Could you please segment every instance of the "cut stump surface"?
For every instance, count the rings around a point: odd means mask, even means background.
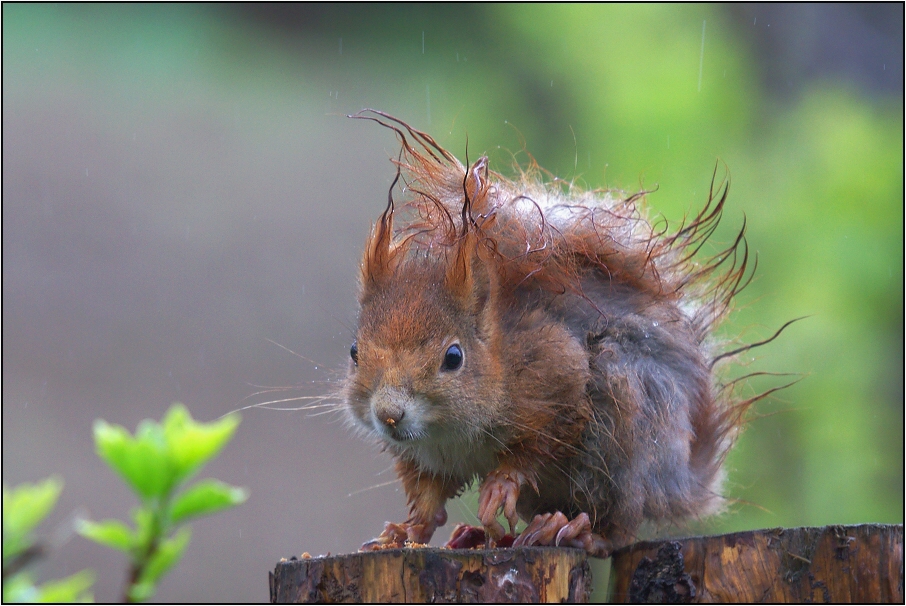
[[[591,578],[586,554],[582,550],[559,548],[522,547],[490,550],[459,550],[428,548],[389,549],[380,551],[304,559],[281,561],[270,575],[270,598],[272,603],[488,603],[533,603],[554,602],[587,603],[591,588]]]

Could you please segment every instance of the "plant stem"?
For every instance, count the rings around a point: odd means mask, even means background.
[[[128,579],[123,598],[123,603],[135,603],[141,601],[133,598],[133,590],[143,575],[145,568],[156,553],[161,539],[165,532],[163,516],[169,505],[169,496],[146,505],[152,512],[148,545],[140,549],[130,568]]]

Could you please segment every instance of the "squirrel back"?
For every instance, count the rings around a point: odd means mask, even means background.
[[[518,493],[517,511],[525,520],[546,512],[587,513],[593,529],[617,546],[631,541],[643,520],[674,521],[713,513],[721,507],[721,467],[751,400],[739,401],[714,378],[713,365],[737,352],[718,353],[712,332],[728,312],[733,296],[744,287],[748,257],[742,230],[729,248],[700,263],[695,255],[719,223],[728,187],[713,189],[704,210],[673,233],[654,227],[645,216],[644,192],[626,196],[614,191],[580,191],[578,187],[543,182],[535,165],[514,182],[490,170],[485,156],[466,167],[427,135],[383,113],[370,110],[357,115],[395,130],[402,146],[387,206],[369,235],[362,263],[359,323],[347,389],[348,406],[355,425],[375,435],[397,457],[400,474],[436,477],[441,497],[424,497],[418,488],[408,489],[411,511],[429,510],[477,478],[502,468],[531,488]],[[393,191],[400,180],[406,199],[395,203]]]

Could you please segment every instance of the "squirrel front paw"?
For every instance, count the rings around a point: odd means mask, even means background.
[[[516,504],[518,500],[521,485],[525,483],[527,479],[525,475],[520,472],[511,470],[494,470],[484,480],[480,488],[478,512],[478,517],[490,537],[497,541],[506,533],[503,527],[497,520],[497,515],[501,511],[508,522],[511,533],[515,533],[515,527],[518,521],[518,516],[516,512]]]
[[[383,549],[398,548],[404,547],[408,544],[427,544],[431,539],[435,528],[424,524],[414,524],[409,522],[401,523],[386,522],[382,533],[377,537],[365,543],[360,547],[359,551],[375,551]]]
[[[405,523],[401,524],[386,522],[383,532],[377,537],[365,543],[360,547],[359,551],[374,551],[389,548],[399,548],[404,546],[408,536],[408,527]]]
[[[445,524],[447,520],[447,511],[442,505],[429,515],[419,515],[418,511],[413,511],[408,520],[403,523],[386,522],[383,532],[377,537],[365,543],[360,547],[360,551],[372,551],[391,548],[401,548],[409,544],[423,545],[428,544],[437,528]]]

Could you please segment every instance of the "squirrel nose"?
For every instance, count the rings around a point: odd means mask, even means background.
[[[405,394],[399,390],[394,388],[382,387],[374,394],[371,404],[374,422],[383,426],[388,429],[397,429],[405,416],[406,405],[405,404]]]
[[[390,413],[386,413],[381,417],[381,421],[388,427],[392,429],[401,421],[405,415],[405,411],[401,409]]]

